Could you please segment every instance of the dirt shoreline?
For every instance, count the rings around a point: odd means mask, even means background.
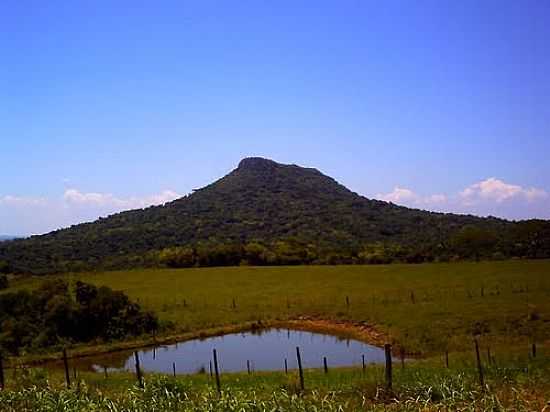
[[[251,322],[235,325],[230,325],[184,333],[160,336],[119,342],[94,345],[85,345],[67,349],[69,359],[74,359],[105,355],[111,353],[127,351],[163,345],[173,344],[196,339],[202,339],[236,333],[262,330],[274,328],[306,331],[329,334],[337,337],[357,340],[372,345],[381,347],[388,342],[388,337],[382,333],[373,325],[364,322],[342,321],[304,317],[300,317],[295,319]],[[45,363],[62,360],[62,352],[54,352],[46,354],[27,355],[16,357],[6,357],[4,368],[9,369],[15,367],[39,366]]]

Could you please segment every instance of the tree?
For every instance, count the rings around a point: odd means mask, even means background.
[[[251,265],[262,265],[266,263],[266,254],[267,248],[257,242],[250,242],[244,246],[244,252],[245,258],[247,263]]]
[[[159,253],[159,260],[161,264],[170,267],[177,268],[190,267],[194,266],[195,260],[195,253],[193,249],[189,247],[175,247],[163,249]]]
[[[486,256],[493,253],[498,240],[495,234],[491,231],[475,226],[464,226],[452,239],[451,244],[461,257],[469,258],[474,257],[477,262],[481,256]]]
[[[158,319],[153,313],[143,311],[137,303],[131,302],[127,295],[119,291],[114,291],[106,287],[97,287],[78,281],[73,295],[70,290],[67,283],[61,280],[46,281],[35,291],[31,293],[24,291],[0,294],[0,346],[12,353],[16,353],[27,347],[39,348],[56,345],[63,341],[74,342],[84,342],[94,339],[110,340],[123,338],[130,335],[138,335],[150,332],[158,327]]]
[[[514,247],[516,254],[526,257],[533,258],[544,257],[545,253],[541,253],[546,245],[548,249],[550,242],[548,241],[550,232],[550,224],[545,221],[535,219],[518,223],[512,232],[513,239],[515,240]]]

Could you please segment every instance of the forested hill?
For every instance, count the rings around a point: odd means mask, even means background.
[[[550,257],[550,225],[548,221],[529,221],[514,223],[499,219],[421,211],[359,196],[317,170],[293,165],[285,165],[261,158],[248,158],[241,161],[238,168],[219,180],[185,197],[164,205],[121,213],[40,236],[0,243],[0,260],[9,272],[46,273],[103,268],[119,268],[143,266],[201,266],[247,264],[354,263],[378,263],[396,261],[413,262],[461,258]]]

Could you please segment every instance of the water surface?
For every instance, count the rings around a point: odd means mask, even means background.
[[[330,335],[302,331],[273,329],[258,332],[248,332],[188,341],[181,343],[140,350],[139,353],[142,369],[147,372],[171,373],[175,361],[177,373],[194,373],[203,368],[208,373],[213,349],[217,349],[220,372],[247,371],[247,360],[253,370],[283,370],[286,357],[289,369],[297,368],[296,347],[300,347],[303,368],[320,368],[323,364],[323,357],[327,358],[329,367],[361,365],[363,354],[367,363],[382,363],[384,359],[384,350],[355,340],[343,339]],[[83,359],[87,366],[99,371],[105,368],[112,370],[134,370],[134,358],[132,353],[125,352],[98,357]]]

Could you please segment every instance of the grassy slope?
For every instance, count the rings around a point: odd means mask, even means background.
[[[372,266],[239,267],[168,270],[139,270],[69,275],[72,280],[80,279],[99,285],[106,285],[125,292],[159,314],[161,318],[175,322],[177,333],[259,320],[291,319],[303,316],[311,316],[325,319],[365,321],[376,324],[378,329],[406,347],[408,351],[420,351],[426,353],[441,353],[447,344],[451,350],[471,350],[471,333],[477,323],[485,329],[485,340],[494,347],[514,345],[527,346],[533,336],[539,344],[550,339],[550,261],[507,261],[497,262]],[[34,278],[20,281],[11,289],[34,287],[40,281]],[[346,295],[351,300],[350,308],[346,307]],[[233,297],[236,301],[237,309],[232,308]],[[416,302],[412,303],[411,292]]]

